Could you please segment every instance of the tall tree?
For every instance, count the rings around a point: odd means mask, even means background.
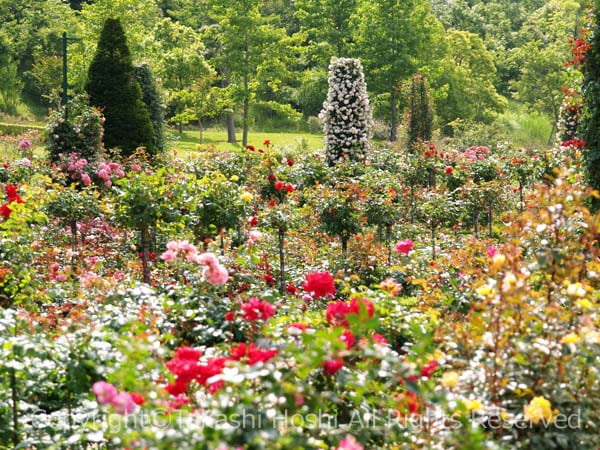
[[[486,49],[482,39],[478,35],[469,32],[450,30],[447,34],[447,54],[439,66],[439,71],[431,82],[438,92],[435,101],[436,109],[446,133],[451,134],[454,128],[447,125],[456,120],[490,122],[497,112],[501,112],[506,106],[506,100],[497,93],[494,83],[496,72],[492,57]]]
[[[396,86],[416,72],[419,67],[432,60],[440,58],[444,46],[442,26],[432,13],[429,2],[425,0],[363,0],[355,16],[356,28],[355,42],[357,54],[363,62],[369,88],[377,93],[387,93],[391,94],[390,125],[390,141],[396,141],[399,118],[398,104],[399,96]]]
[[[243,133],[242,145],[246,147],[248,140],[250,106],[260,85],[266,85],[272,90],[277,91],[288,71],[286,62],[290,55],[290,50],[293,46],[294,39],[287,36],[285,29],[273,26],[271,17],[265,16],[261,13],[262,0],[224,0],[214,5],[213,14],[217,26],[209,30],[209,35],[218,42],[219,50],[213,59],[227,85],[227,89],[234,103],[241,105]]]
[[[96,54],[90,66],[88,80],[86,88],[90,98],[90,105],[100,108],[105,118],[105,124],[104,143],[106,148],[120,148],[125,155],[131,154],[136,148],[141,146],[146,147],[150,153],[155,150],[154,131],[148,110],[143,100],[141,88],[135,77],[131,56],[128,48],[124,31],[118,19],[107,19],[101,33],[97,48]]]
[[[358,4],[358,0],[296,0],[295,5],[296,10],[295,15],[300,24],[300,31],[306,34],[310,63],[326,67],[332,57],[344,57],[350,56],[353,30],[351,20],[356,11]]]

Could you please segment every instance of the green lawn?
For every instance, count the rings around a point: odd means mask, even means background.
[[[199,143],[199,130],[184,130],[183,134],[179,135],[176,129],[167,129],[167,148],[170,150],[176,149],[179,153],[189,153],[210,148],[215,148],[219,150],[228,150],[241,149],[241,144],[242,134],[239,130],[236,136],[238,140],[238,144],[231,144],[227,142],[227,132],[225,128],[222,129],[210,129],[204,131],[202,144]],[[278,148],[295,152],[302,151],[313,151],[323,147],[323,136],[321,135],[298,132],[258,132],[250,131],[249,136],[248,143],[258,148],[262,146],[265,140],[270,140],[272,144]]]

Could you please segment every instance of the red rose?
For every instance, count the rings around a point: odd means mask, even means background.
[[[285,186],[285,190],[290,193],[294,192],[295,190],[295,188],[290,184],[286,184]]]
[[[255,151],[255,147],[252,145],[247,145],[246,148],[247,149],[251,151]]]
[[[269,181],[274,182],[276,180],[276,176],[274,174],[270,173],[267,178]]]
[[[274,188],[279,191],[283,190],[285,186],[285,185],[281,180],[277,180],[274,184]]]
[[[275,282],[275,278],[271,275],[265,275],[263,278],[266,283],[270,285],[273,285]]]
[[[294,160],[291,158],[287,158],[286,161],[287,165],[291,167],[294,165]]]
[[[374,305],[369,299],[365,298],[352,298],[349,308],[349,312],[356,315],[361,316],[365,313],[370,318],[374,316]]]
[[[258,221],[257,217],[254,216],[249,219],[248,224],[251,226],[256,226],[258,225]]]
[[[224,315],[224,319],[228,321],[234,321],[236,315],[234,311],[230,311]]]
[[[351,350],[354,345],[355,345],[356,339],[353,333],[349,330],[344,330],[344,331],[340,338],[342,342],[346,345],[347,350]]]
[[[272,200],[268,202],[268,206],[273,207],[277,204],[276,203],[274,200]]]
[[[326,312],[326,316],[328,323],[332,326],[341,326],[345,327],[350,326],[346,318],[347,314],[350,313],[350,306],[346,303],[342,301],[335,301],[328,304]]]
[[[313,297],[316,298],[324,297],[329,295],[333,296],[336,292],[335,283],[332,275],[328,272],[314,272],[306,275],[306,280],[302,287],[307,292],[312,293]]]
[[[432,360],[423,366],[421,370],[421,376],[425,378],[429,378],[432,376],[439,366],[438,362],[434,360]]]
[[[324,374],[327,375],[331,376],[338,372],[343,366],[343,361],[340,359],[334,359],[336,360],[331,360],[325,361],[322,365]]]
[[[12,210],[5,204],[4,204],[0,206],[0,214],[6,219],[8,219],[10,216],[12,212]]]
[[[448,166],[448,167],[445,168],[445,173],[448,174],[452,174],[453,172],[453,168]]]
[[[288,292],[290,294],[297,294],[299,290],[296,286],[292,285],[287,285],[286,288],[286,292]]]
[[[135,404],[142,406],[144,404],[146,400],[144,396],[140,394],[134,392],[133,391],[130,395]]]
[[[266,147],[269,147],[271,145],[271,141],[268,139],[267,139],[263,141],[263,145]]]

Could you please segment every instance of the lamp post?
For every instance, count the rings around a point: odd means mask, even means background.
[[[68,100],[68,53],[67,49],[70,42],[76,42],[82,40],[79,38],[73,38],[68,37],[66,32],[63,32],[62,36],[62,40],[63,70],[62,95],[62,102],[65,109],[65,120],[68,120],[68,110],[67,106]]]

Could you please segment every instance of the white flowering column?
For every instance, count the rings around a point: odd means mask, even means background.
[[[372,118],[368,95],[361,62],[357,59],[345,58],[333,58],[329,67],[329,87],[327,99],[319,116],[323,123],[325,138],[327,163],[333,165],[347,159],[355,161],[363,161],[370,146],[369,140],[371,136]]]

